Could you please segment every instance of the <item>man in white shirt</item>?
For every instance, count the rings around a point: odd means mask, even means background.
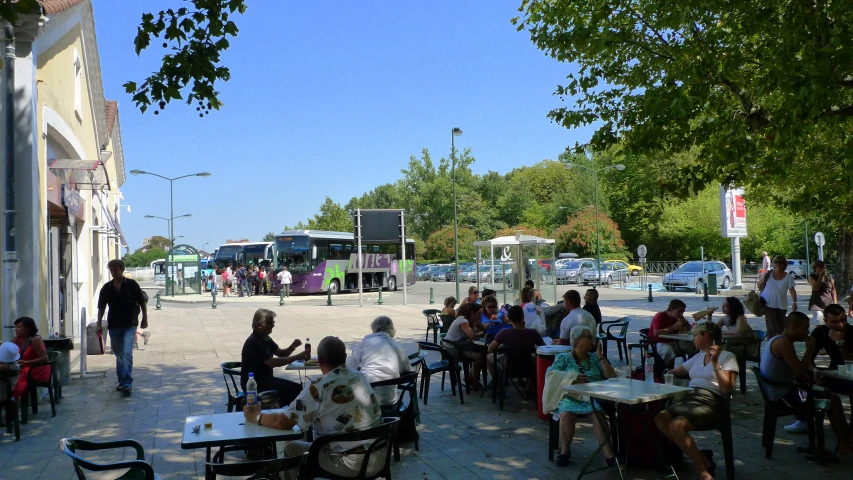
[[[392,320],[386,316],[379,316],[371,324],[372,334],[366,336],[359,345],[354,348],[352,353],[347,359],[347,367],[353,370],[360,370],[370,383],[398,378],[404,373],[411,372],[412,368],[408,358],[402,346],[393,338],[396,332]],[[384,386],[375,388],[375,393],[380,405],[392,405],[396,403],[398,396],[398,389],[394,386]]]
[[[581,325],[587,326],[593,332],[598,331],[594,317],[588,312],[581,308],[581,297],[578,291],[574,290],[569,290],[563,295],[564,307],[568,313],[561,322],[560,327],[560,338],[552,340],[552,344],[566,345],[570,345],[570,334],[571,330],[574,326]]]
[[[292,276],[288,270],[286,266],[283,266],[281,271],[277,275],[277,279],[282,286],[282,290],[283,288],[285,293],[284,296],[289,299],[290,284],[292,283]]]

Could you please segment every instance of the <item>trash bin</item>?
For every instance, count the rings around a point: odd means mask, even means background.
[[[717,278],[717,274],[708,274],[707,278],[708,288],[708,295],[718,295]]]
[[[55,338],[43,339],[47,352],[55,351],[61,353],[56,364],[57,376],[61,385],[69,385],[71,380],[70,375],[70,351],[74,348],[72,339],[69,337],[57,337]]]

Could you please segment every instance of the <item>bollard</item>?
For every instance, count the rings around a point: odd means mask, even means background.
[[[648,285],[648,302],[653,302],[652,285],[650,282]]]
[[[212,309],[216,309],[217,308],[216,299],[216,292],[214,291],[211,292],[212,302],[211,307]]]
[[[703,288],[704,292],[703,297],[703,301],[707,302],[709,301],[708,290],[708,286],[707,282],[703,281]]]
[[[155,309],[157,310],[161,310],[161,305],[160,294],[159,292],[155,295],[156,303]]]
[[[331,293],[331,289],[328,289],[327,292],[327,306],[332,306],[332,300]]]
[[[279,306],[284,306],[284,290],[283,286],[280,290],[280,299]]]
[[[382,293],[383,289],[380,287],[379,289],[378,304],[381,305],[383,304],[383,300]]]
[[[430,293],[429,304],[433,304],[435,303],[434,296],[434,291],[433,287],[430,287]]]

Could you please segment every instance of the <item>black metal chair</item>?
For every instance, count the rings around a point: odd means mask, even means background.
[[[212,461],[207,464],[214,476],[241,476],[250,475],[244,480],[278,480],[281,478],[279,474],[293,469],[299,469],[303,462],[303,456],[263,460],[238,462],[234,463],[224,463],[224,455],[225,451],[220,450],[213,456]]]
[[[437,343],[437,336],[438,330],[442,327],[438,317],[442,310],[434,309],[426,309],[421,312],[427,318],[427,325],[426,332],[425,341],[428,341],[430,331],[434,332],[433,333],[434,339],[433,343]]]
[[[240,400],[245,398],[245,393],[242,389],[240,380],[241,372],[242,362],[224,362],[220,365],[222,370],[226,386],[228,397],[227,408],[227,412],[231,412],[235,410]]]
[[[107,442],[95,442],[74,438],[62,438],[60,442],[60,449],[72,459],[73,466],[79,480],[86,480],[85,470],[99,472],[129,469],[116,480],[159,480],[159,476],[155,474],[151,465],[146,462],[143,448],[140,443],[134,440],[123,440]],[[79,455],[77,451],[98,451],[128,447],[134,448],[137,459],[112,463],[97,463],[86,459]]]
[[[815,447],[815,437],[817,437],[817,458],[821,465],[825,464],[824,457],[824,441],[823,426],[825,413],[830,407],[828,399],[814,399],[810,385],[795,383],[781,383],[772,381],[761,375],[759,367],[750,365],[750,369],[757,379],[758,386],[765,404],[762,438],[762,445],[765,449],[765,458],[772,459],[777,421],[779,417],[796,415],[800,411],[777,402],[771,402],[768,397],[767,386],[794,388],[801,388],[807,390],[807,398],[803,409],[807,414],[809,447],[807,449],[797,448],[798,452],[813,452]]]
[[[492,382],[492,403],[495,403],[497,397],[499,399],[499,408],[503,410],[506,393],[505,389],[507,381],[511,383],[519,394],[523,396],[522,392],[516,383],[514,379],[524,378],[527,382],[536,377],[535,353],[536,347],[502,347],[492,354],[494,357],[494,364],[497,375]],[[501,363],[499,355],[503,355],[505,360]]]
[[[735,464],[733,451],[731,419],[731,395],[726,395],[722,415],[722,421],[715,425],[702,429],[696,429],[693,431],[707,431],[716,430],[720,432],[723,447],[726,471],[726,478],[729,480],[735,480]],[[670,467],[676,477],[674,468]]]
[[[623,347],[627,356],[627,333],[631,317],[624,317],[617,320],[607,321],[602,321],[598,327],[598,338],[603,342],[603,351],[606,358],[608,352],[607,345],[608,340],[612,340],[616,342],[618,352],[620,361],[623,361]],[[614,334],[610,331],[614,328],[620,328],[619,333]],[[606,331],[604,326],[607,325]]]
[[[384,417],[399,417],[400,421],[398,425],[393,439],[394,457],[395,461],[400,462],[400,440],[402,435],[409,434],[414,441],[415,451],[419,451],[419,436],[416,426],[418,413],[417,402],[417,372],[408,372],[397,378],[370,383],[372,388],[391,386],[396,386],[401,391],[396,402],[389,405],[381,405],[382,412]],[[408,399],[405,398],[408,393]]]
[[[393,431],[399,422],[399,418],[394,417],[382,418],[382,424],[374,428],[347,433],[325,435],[314,440],[300,470],[300,479],[313,479],[319,477],[331,480],[370,479],[384,478],[387,480],[391,480],[390,462],[392,447],[392,440]],[[363,459],[361,469],[357,476],[341,476],[323,469],[319,461],[320,453],[333,442],[367,441],[374,440],[371,444],[363,449]],[[367,473],[371,455],[382,455],[382,449],[385,449],[384,467],[376,472]]]
[[[423,373],[421,378],[420,395],[424,402],[424,406],[428,404],[428,397],[431,375],[438,373],[449,373],[452,393],[455,397],[457,384],[459,388],[460,403],[464,404],[464,399],[462,391],[461,371],[462,367],[449,351],[437,344],[426,342],[417,342],[420,349],[424,351],[432,351],[439,352],[441,356],[441,360],[434,362],[430,362],[426,361],[422,366]],[[442,392],[443,390],[443,381],[442,383]]]
[[[47,388],[52,412],[52,417],[56,417],[56,400],[54,392],[55,386],[58,384],[56,372],[56,363],[61,353],[54,351],[48,352],[50,371],[50,376],[47,382],[37,382],[31,375],[32,369],[28,377],[28,391],[21,398],[21,424],[26,424],[28,420],[28,415],[29,405],[31,402],[32,414],[38,413],[38,405],[39,401],[37,387]]]

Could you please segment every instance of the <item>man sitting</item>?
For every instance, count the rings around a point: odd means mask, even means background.
[[[682,301],[678,299],[673,299],[670,302],[666,311],[658,312],[652,319],[649,330],[649,339],[656,343],[656,349],[658,354],[669,368],[672,368],[676,356],[683,354],[690,355],[695,352],[695,346],[689,341],[685,341],[677,342],[676,340],[661,338],[660,335],[667,334],[677,334],[683,331],[689,330],[690,326],[683,315],[687,305]]]
[[[554,339],[551,344],[570,345],[570,333],[573,327],[580,325],[587,326],[592,332],[596,332],[597,328],[596,322],[591,314],[580,307],[581,298],[579,292],[575,290],[569,290],[563,295],[564,304],[564,308],[568,313],[561,322],[559,331],[560,333],[559,339]],[[593,339],[594,344],[596,339]]]
[[[488,347],[488,354],[487,358],[489,371],[493,377],[497,376],[495,365],[495,357],[494,353],[499,351],[499,346],[514,347],[532,347],[545,345],[544,341],[538,331],[530,328],[526,328],[524,320],[524,314],[522,308],[518,306],[511,306],[507,315],[512,323],[512,328],[505,329],[497,333],[494,339]],[[533,398],[536,390],[536,380],[534,376],[533,378],[528,379],[524,398]],[[497,355],[497,362],[501,369],[504,369],[505,355]],[[529,361],[534,362],[533,357]]]
[[[583,309],[590,313],[593,317],[597,325],[600,325],[602,321],[602,316],[600,308],[598,304],[599,293],[595,288],[586,290],[584,297],[583,296],[584,302]]]
[[[353,353],[347,360],[346,364],[352,370],[362,372],[370,383],[398,378],[404,373],[412,372],[412,368],[409,360],[403,348],[394,338],[396,331],[392,320],[386,316],[379,316],[372,321],[371,326],[372,334],[366,336],[359,345],[353,348]],[[375,393],[381,405],[393,405],[397,402],[399,391],[396,386],[381,386],[376,388]]]
[[[261,308],[255,312],[252,322],[253,333],[246,340],[242,349],[241,385],[245,391],[249,373],[253,373],[258,386],[258,392],[270,390],[278,391],[280,404],[284,405],[293,401],[302,389],[301,385],[295,382],[275,377],[272,368],[285,366],[297,360],[310,360],[310,354],[306,351],[293,355],[294,350],[303,343],[296,338],[287,349],[282,349],[269,337],[275,325],[276,312]]]
[[[846,312],[840,304],[831,304],[824,307],[823,324],[814,328],[810,335],[816,342],[816,348],[814,352],[814,356],[810,359],[813,363],[818,352],[823,351],[830,357],[830,368],[835,369],[839,365],[844,365],[846,361],[853,360],[853,328],[849,328]]]
[[[327,336],[321,340],[317,349],[318,361],[323,377],[314,380],[299,394],[297,398],[280,413],[261,413],[260,404],[243,407],[246,421],[267,427],[285,430],[293,429],[297,425],[304,431],[313,426],[314,437],[367,429],[380,425],[381,419],[381,409],[373,390],[363,374],[346,366],[346,347],[338,337]],[[333,442],[320,454],[319,461],[323,468],[338,475],[347,476],[356,476],[361,468],[364,456],[360,451],[371,444],[372,440],[361,442]],[[304,455],[310,448],[311,442],[292,441],[285,446],[285,455],[289,457]],[[378,451],[372,454],[366,472],[369,476],[384,467],[385,453]],[[295,469],[286,473],[286,478],[295,479],[298,473]]]

